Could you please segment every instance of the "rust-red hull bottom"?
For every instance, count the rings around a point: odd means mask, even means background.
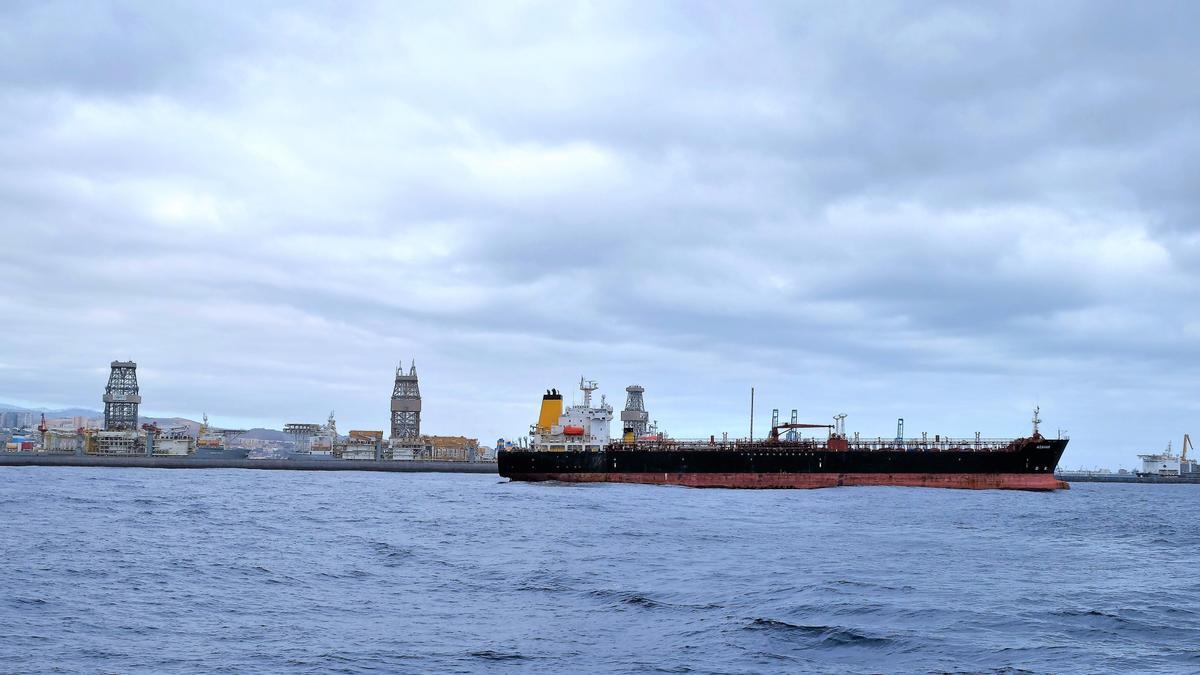
[[[965,489],[1006,489],[1048,491],[1069,488],[1069,484],[1048,473],[995,473],[991,474],[959,473],[700,473],[655,473],[575,472],[569,473],[522,473],[511,476],[516,481],[609,482],[678,485],[693,487],[740,488],[795,488],[804,489],[849,486],[886,486],[931,487]]]

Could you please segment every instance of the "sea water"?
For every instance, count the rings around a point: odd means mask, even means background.
[[[31,467],[0,470],[0,672],[693,672],[697,673],[990,671],[994,670],[1200,672],[1200,486],[1077,484],[1070,491],[1041,493],[872,487],[752,491],[649,486],[510,483],[490,475]]]

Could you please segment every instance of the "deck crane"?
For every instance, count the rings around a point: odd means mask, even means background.
[[[1187,451],[1192,445],[1189,434],[1185,433],[1182,444],[1181,463],[1185,463],[1187,460]]]
[[[835,429],[834,425],[828,424],[811,424],[791,422],[788,423],[776,424],[772,426],[767,442],[775,443],[780,441],[779,432],[782,429],[796,429],[823,428],[831,430]]]

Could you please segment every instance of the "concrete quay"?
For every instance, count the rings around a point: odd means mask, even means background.
[[[228,468],[270,470],[329,471],[428,472],[497,474],[497,465],[493,462],[402,461],[348,460],[335,459],[317,460],[269,459],[228,459],[149,456],[115,456],[57,455],[37,453],[0,453],[0,466],[48,466],[201,469],[219,469]]]

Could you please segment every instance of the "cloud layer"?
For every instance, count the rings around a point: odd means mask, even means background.
[[[110,359],[136,359],[147,412],[210,416],[231,424],[318,420],[335,408],[344,428],[384,428],[394,364],[416,356],[425,396],[425,430],[493,438],[520,434],[532,420],[539,391],[593,376],[620,408],[625,384],[643,383],[652,416],[676,435],[744,434],[748,388],[757,386],[761,427],[773,406],[816,420],[847,411],[851,431],[889,436],[899,416],[914,430],[956,435],[1023,433],[1032,405],[1074,438],[1065,465],[1126,463],[1200,423],[1198,341],[1200,117],[1194,4],[1067,3],[1054,6],[852,3],[843,6],[607,3],[427,6],[256,3],[227,8],[165,3],[9,3],[0,8],[0,251],[0,397],[15,402],[76,405],[99,401]]]

